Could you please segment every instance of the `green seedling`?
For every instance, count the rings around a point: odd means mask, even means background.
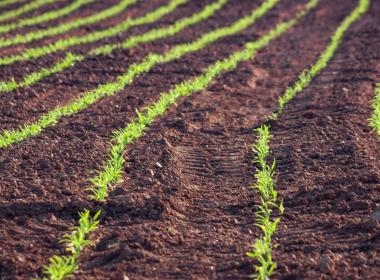
[[[297,14],[295,18],[287,22],[279,24],[271,31],[256,41],[250,42],[246,44],[244,50],[233,53],[224,60],[220,60],[208,67],[203,74],[189,81],[182,82],[166,93],[161,93],[159,100],[146,108],[141,112],[137,112],[137,118],[132,121],[123,129],[115,133],[112,143],[109,159],[97,176],[91,180],[92,184],[90,198],[97,200],[106,200],[109,188],[121,178],[122,166],[124,162],[123,155],[126,146],[131,144],[139,138],[155,119],[164,114],[170,105],[174,105],[178,99],[206,89],[211,82],[222,73],[234,70],[240,62],[250,60],[256,53],[260,49],[266,46],[273,40],[282,34],[297,23],[299,19],[305,15],[309,10],[315,7],[318,2],[317,0],[311,0],[303,11]],[[187,48],[192,49],[199,47],[196,42],[204,42],[208,36],[213,36],[214,33],[209,33],[194,43],[196,45],[185,45],[173,49],[163,56],[157,55],[151,55],[146,62],[147,65],[153,64],[154,61],[165,61],[167,57],[177,57],[180,52]]]
[[[379,82],[376,86],[375,91],[375,97],[372,105],[373,111],[371,118],[369,119],[370,125],[371,126],[375,129],[379,137],[380,135],[380,84]]]
[[[26,49],[20,54],[2,57],[0,59],[0,65],[8,65],[20,61],[25,61],[38,58],[50,54],[65,50],[70,47],[78,45],[92,43],[107,38],[118,35],[128,30],[133,27],[151,23],[156,21],[165,15],[175,10],[178,6],[187,2],[189,0],[171,0],[167,5],[157,8],[156,10],[152,11],[141,17],[135,18],[129,18],[122,22],[112,27],[102,30],[96,31],[80,36],[73,36],[69,38],[62,39],[50,44],[38,47]],[[0,40],[0,47],[8,46],[19,43],[23,44],[27,41],[31,41],[30,39],[26,38],[22,35],[14,37],[10,40]],[[136,2],[138,0],[123,0],[124,5],[129,5]],[[37,32],[29,34],[30,38],[35,38],[40,33]],[[59,27],[61,30],[64,25]],[[51,32],[47,35],[51,36]],[[40,31],[44,32],[45,30]]]
[[[256,226],[261,230],[263,234],[260,238],[256,239],[254,244],[252,244],[252,251],[247,252],[247,256],[257,261],[260,265],[255,265],[255,269],[256,273],[251,276],[256,279],[263,280],[269,279],[276,269],[276,264],[272,258],[272,250],[274,246],[272,243],[272,237],[275,232],[280,221],[280,217],[271,221],[271,215],[273,209],[277,209],[281,215],[284,211],[283,203],[278,201],[278,194],[275,188],[274,174],[276,165],[274,160],[272,163],[268,162],[268,158],[270,153],[270,149],[269,145],[271,137],[268,125],[264,125],[255,130],[258,134],[258,142],[252,146],[252,149],[256,155],[253,161],[258,165],[255,175],[256,183],[253,187],[259,195],[261,204],[255,214],[256,220]]]
[[[370,4],[370,0],[359,0],[358,6],[352,11],[350,15],[346,17],[334,33],[331,38],[330,42],[315,64],[309,69],[303,71],[299,76],[296,82],[291,86],[287,88],[284,95],[279,98],[278,107],[278,111],[276,114],[272,115],[272,119],[275,119],[283,110],[286,104],[291,100],[299,93],[309,85],[314,77],[322,71],[328,64],[336,52],[340,44],[345,33],[351,25],[361,17],[368,9]]]
[[[0,14],[0,21],[3,21],[11,19],[31,11],[36,9],[46,4],[49,4],[54,2],[56,0],[36,0],[29,3],[28,3],[14,10],[11,10],[4,13]],[[8,3],[10,3],[9,0]]]
[[[79,27],[96,23],[100,21],[111,17],[122,12],[129,6],[138,0],[120,0],[119,3],[109,8],[89,16],[81,18],[68,22],[63,23],[59,25],[36,31],[31,32],[24,34],[20,34],[13,37],[0,40],[0,47],[4,47],[19,44],[25,44],[29,42],[47,37],[55,36]],[[42,53],[44,48],[40,47],[41,48],[27,49],[29,50]],[[7,59],[10,60],[10,57]]]
[[[45,277],[42,279],[59,280],[72,275],[76,271],[78,267],[78,259],[81,252],[85,247],[93,246],[93,242],[91,240],[87,239],[89,234],[97,229],[100,221],[99,218],[101,211],[96,212],[92,217],[89,210],[84,210],[83,212],[79,212],[80,219],[79,220],[79,225],[72,228],[70,228],[71,232],[70,234],[65,234],[63,239],[59,242],[65,244],[67,251],[71,254],[68,256],[54,256],[49,259],[49,265],[43,266],[43,272]]]
[[[59,62],[51,68],[45,68],[32,73],[25,77],[24,81],[18,82],[11,80],[7,82],[0,82],[0,92],[8,92],[21,87],[30,86],[36,83],[42,79],[53,74],[58,73],[68,68],[73,66],[80,61],[91,55],[97,55],[106,54],[118,47],[125,49],[128,49],[137,46],[138,44],[147,42],[174,35],[185,28],[206,19],[212,15],[226,4],[228,0],[217,0],[219,1],[206,6],[202,11],[191,16],[177,21],[177,22],[169,26],[152,30],[140,35],[133,36],[126,40],[125,43],[118,45],[107,45],[96,48],[86,55],[73,54],[69,53],[65,59]]]
[[[60,61],[51,68],[44,68],[37,72],[34,72],[24,77],[23,81],[17,82],[13,79],[9,81],[5,82],[0,81],[0,92],[9,92],[18,88],[30,86],[36,83],[44,78],[49,76],[55,73],[59,73],[68,68],[73,66],[76,62],[81,61],[85,58],[79,54],[75,55],[69,52],[64,59]]]
[[[5,130],[0,136],[0,149],[28,138],[39,134],[47,127],[55,125],[62,117],[73,115],[85,109],[89,106],[97,102],[102,98],[120,93],[125,87],[133,82],[136,77],[151,70],[154,66],[172,61],[180,58],[186,54],[200,50],[209,44],[226,36],[235,34],[251,25],[259,18],[265,14],[279,0],[266,0],[259,8],[254,10],[251,15],[240,20],[228,27],[220,28],[205,34],[193,42],[188,44],[182,44],[175,46],[163,54],[150,54],[144,58],[141,62],[133,64],[130,66],[127,72],[117,77],[116,81],[102,85],[95,89],[86,93],[72,102],[64,106],[56,108],[44,115],[34,123],[24,125],[22,128],[15,130]],[[270,38],[274,38],[295,24],[297,20],[295,19],[285,24],[279,25],[275,32],[270,33],[257,43],[264,47]],[[210,80],[218,71],[221,65],[217,64],[209,71]],[[249,43],[246,49],[256,48],[257,42],[251,47]],[[247,51],[246,57],[252,52]],[[312,2],[317,2],[317,0],[313,0]]]
[[[67,6],[64,7],[57,10],[52,11],[44,13],[38,16],[29,18],[24,18],[17,21],[17,22],[0,25],[0,34],[8,32],[15,29],[38,24],[56,19],[68,15],[73,12],[77,10],[84,5],[92,2],[96,0],[76,0],[76,1]]]

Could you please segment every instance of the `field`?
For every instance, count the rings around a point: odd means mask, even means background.
[[[380,0],[0,0],[0,279],[119,279],[123,280],[146,279],[379,279],[380,272]]]

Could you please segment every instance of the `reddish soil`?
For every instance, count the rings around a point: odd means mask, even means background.
[[[259,52],[253,60],[242,64],[233,72],[222,75],[205,91],[183,99],[162,118],[157,120],[141,139],[127,148],[123,182],[117,186],[106,203],[89,203],[84,189],[107,156],[111,132],[124,127],[135,115],[135,110],[156,101],[160,92],[166,91],[177,83],[198,75],[206,66],[240,48],[247,42],[263,34],[279,22],[290,18],[307,1],[284,0],[253,26],[235,36],[227,37],[194,54],[189,54],[174,62],[159,66],[138,78],[119,95],[104,99],[73,117],[65,118],[39,136],[0,151],[0,279],[29,279],[40,275],[42,267],[52,255],[65,253],[63,246],[56,243],[68,228],[76,223],[78,210],[86,209],[103,209],[102,226],[92,236],[96,246],[82,253],[77,279],[191,279],[247,279],[253,271],[254,262],[245,256],[248,247],[260,233],[255,227],[254,213],[260,199],[250,187],[254,182],[251,146],[256,139],[253,129],[263,123],[268,115],[276,110],[276,100],[307,66],[313,64],[329,42],[329,38],[343,18],[356,6],[356,1],[324,0],[294,28]],[[374,0],[370,11],[349,29],[340,48],[329,65],[306,90],[289,103],[278,121],[270,123],[274,137],[271,146],[273,156],[277,162],[277,186],[286,208],[274,241],[279,245],[273,252],[279,267],[275,279],[376,279],[380,272],[380,226],[370,218],[380,203],[380,150],[377,136],[368,126],[375,81],[379,76],[380,4]],[[110,55],[86,60],[73,68],[48,78],[30,88],[0,95],[0,129],[14,128],[34,119],[58,105],[65,104],[85,91],[112,80],[150,52],[163,52],[173,45],[191,41],[207,31],[230,24],[250,12],[260,2],[245,0],[231,3],[209,19],[176,35],[126,51],[117,51]],[[137,27],[120,37],[104,40],[110,42],[145,32],[155,26],[165,26],[182,17],[198,11],[212,1],[192,1],[153,25]],[[21,77],[26,72],[58,59],[63,54],[55,54],[44,59],[2,67],[0,75]],[[166,1],[142,1],[141,5],[129,10],[131,14],[143,14]],[[87,50],[88,46],[73,49],[80,52]]]

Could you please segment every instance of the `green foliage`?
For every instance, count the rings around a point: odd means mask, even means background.
[[[125,21],[109,28],[89,33],[82,36],[74,36],[69,38],[61,39],[53,43],[44,46],[26,49],[20,54],[13,55],[0,58],[0,65],[7,65],[19,61],[31,60],[36,58],[67,49],[68,48],[77,45],[91,43],[103,39],[118,35],[123,32],[125,32],[132,27],[151,23],[157,20],[163,16],[175,10],[178,6],[187,2],[189,0],[171,0],[168,4],[148,13],[142,17],[125,19]],[[24,35],[17,36],[9,40],[0,40],[0,48],[11,44],[24,43],[27,41],[31,41],[30,38],[38,36],[39,32],[29,33],[28,38],[24,38]],[[124,5],[135,3],[138,0],[123,0]],[[59,26],[60,30],[64,29],[65,24]],[[48,36],[52,36],[50,30]],[[101,14],[100,12],[97,16]],[[40,31],[44,32],[45,30]]]
[[[46,276],[41,279],[45,280],[60,280],[70,276],[78,269],[78,264],[77,266],[76,259],[72,256],[54,256],[50,258],[49,259],[49,265],[43,267],[43,271]]]
[[[190,17],[182,19],[170,26],[159,29],[154,29],[143,34],[134,36],[127,40],[128,44],[112,45],[108,45],[101,47],[95,48],[90,54],[96,55],[109,53],[118,46],[125,49],[133,47],[141,43],[155,40],[166,36],[170,36],[193,24],[200,22],[215,13],[215,11],[223,7],[228,0],[218,0],[218,1],[205,7],[201,12],[195,14]],[[30,86],[37,82],[43,78],[56,73],[73,66],[79,61],[81,61],[87,56],[84,56],[69,54],[68,57],[51,68],[45,68],[32,73],[25,78],[23,82],[17,83],[14,79],[7,82],[0,82],[0,92],[3,91],[8,92],[16,88],[26,86]],[[33,79],[28,78],[33,76]],[[28,80],[28,83],[24,82]]]
[[[49,259],[49,265],[43,267],[43,272],[46,277],[43,279],[59,280],[69,276],[73,274],[78,267],[78,260],[80,253],[85,247],[92,246],[93,242],[87,239],[88,234],[96,230],[100,222],[99,217],[101,211],[99,211],[92,216],[90,216],[90,210],[84,210],[83,212],[79,212],[80,219],[79,220],[79,225],[70,229],[72,232],[69,234],[65,234],[63,238],[60,242],[65,244],[67,251],[71,253],[70,256],[54,256]]]
[[[97,200],[106,200],[108,189],[116,182],[120,180],[122,167],[124,162],[123,155],[125,146],[130,144],[141,136],[143,133],[156,118],[164,114],[170,105],[173,105],[179,98],[187,96],[205,89],[211,83],[213,79],[220,75],[221,73],[235,69],[240,62],[251,59],[256,53],[260,49],[264,47],[287,30],[296,24],[298,19],[306,14],[306,12],[315,6],[317,1],[311,0],[310,3],[314,3],[314,5],[310,5],[302,12],[297,15],[295,19],[278,25],[271,31],[256,41],[250,42],[246,44],[244,50],[236,52],[232,54],[224,60],[220,60],[208,67],[203,74],[189,81],[184,82],[177,85],[167,93],[162,93],[159,100],[141,112],[137,112],[137,118],[130,123],[123,129],[115,133],[109,159],[101,171],[92,181],[93,187],[90,188],[91,192],[90,198]],[[153,61],[165,61],[179,57],[183,51],[195,50],[201,46],[197,44],[207,42],[209,38],[214,38],[215,34],[220,34],[218,30],[204,35],[199,39],[193,43],[188,45],[182,45],[175,47],[165,54],[161,56],[156,54],[151,54],[146,61],[147,65]],[[225,34],[229,32],[229,28],[221,28],[224,30],[221,34]],[[266,155],[265,150],[260,150],[261,154]],[[271,1],[267,1],[262,5],[266,6]],[[262,180],[268,180],[264,176]],[[257,14],[253,11],[252,15]],[[260,11],[261,7],[260,8],[255,11]]]
[[[286,104],[292,99],[300,92],[309,85],[313,78],[325,68],[335,53],[339,46],[345,33],[351,25],[361,17],[368,9],[370,4],[370,0],[359,0],[358,6],[353,10],[349,16],[347,16],[334,33],[328,46],[320,56],[316,63],[309,69],[302,72],[295,83],[291,86],[287,88],[284,95],[279,98],[278,113],[272,116],[272,118],[276,118],[278,114],[282,112]]]
[[[272,237],[276,230],[280,219],[278,218],[271,220],[271,214],[274,209],[278,209],[281,215],[284,210],[282,202],[278,203],[278,194],[275,188],[274,174],[275,170],[275,160],[272,164],[268,162],[268,158],[270,149],[269,145],[271,137],[268,125],[264,125],[255,130],[258,134],[258,142],[252,146],[252,148],[256,156],[253,162],[257,164],[258,168],[255,174],[256,183],[253,187],[258,193],[260,198],[261,204],[255,214],[256,218],[256,226],[263,232],[263,236],[256,240],[254,244],[252,244],[252,250],[246,254],[257,261],[260,264],[255,266],[256,274],[252,275],[255,279],[264,280],[268,279],[274,272],[276,268],[276,264],[272,258],[272,250],[273,246],[272,241]]]
[[[0,21],[4,21],[19,16],[28,12],[36,9],[46,4],[49,4],[54,2],[54,0],[36,0],[21,6],[21,7],[14,10],[11,10],[4,13],[0,14]]]
[[[4,33],[19,28],[26,26],[34,25],[52,20],[62,17],[69,14],[78,9],[82,6],[88,3],[95,1],[96,0],[76,0],[76,1],[65,7],[60,9],[44,13],[35,17],[21,19],[16,22],[3,25],[0,25],[0,33]]]
[[[143,34],[130,37],[123,42],[118,44],[109,44],[104,46],[98,47],[91,51],[90,53],[95,55],[99,55],[111,53],[114,49],[119,48],[128,49],[136,46],[141,43],[144,43],[156,40],[162,38],[174,35],[185,28],[200,22],[208,18],[221,8],[226,4],[228,0],[219,0],[216,2],[206,6],[202,11],[193,15],[189,17],[184,18],[177,21],[173,24],[162,28],[156,28],[149,31]]]
[[[46,37],[49,37],[60,34],[85,25],[90,25],[113,16],[125,10],[129,6],[138,0],[121,0],[118,4],[111,7],[107,9],[86,17],[80,18],[73,21],[63,23],[56,26],[31,32],[24,34],[19,34],[13,37],[0,40],[0,47],[4,47],[13,45],[18,44],[23,44]],[[39,50],[43,48],[34,48],[35,52]]]
[[[1,7],[13,4],[21,1],[19,0],[4,0],[0,2],[0,7]]]
[[[150,54],[139,63],[132,64],[127,72],[121,75],[113,82],[99,86],[98,88],[86,93],[81,97],[66,106],[56,108],[43,116],[35,122],[27,125],[17,130],[5,130],[0,137],[0,148],[5,147],[41,133],[45,128],[56,124],[61,117],[72,115],[88,107],[104,97],[114,95],[122,91],[126,85],[131,84],[135,78],[143,73],[151,70],[155,65],[169,62],[179,58],[188,53],[197,51],[203,48],[207,45],[225,36],[235,34],[253,23],[276,3],[278,0],[267,0],[249,16],[228,27],[224,27],[207,33],[192,43],[178,45],[163,54]],[[241,57],[242,60],[249,59],[252,54],[251,48],[256,49],[266,45],[270,41],[268,38],[274,38],[287,29],[294,25],[296,21],[292,21],[285,26],[280,25],[275,33],[271,33],[267,36],[257,42],[247,45],[247,51]],[[221,65],[217,64],[209,71],[210,75],[219,70]],[[230,65],[234,66],[234,62]]]
[[[8,92],[21,87],[31,86],[42,79],[55,73],[60,72],[74,65],[78,61],[84,60],[84,57],[80,55],[75,55],[69,52],[64,59],[60,61],[51,68],[44,68],[38,71],[25,76],[23,80],[17,83],[13,78],[9,81],[5,82],[0,80],[0,92]]]
[[[379,82],[376,86],[375,93],[375,97],[372,106],[373,108],[373,112],[371,118],[369,119],[370,123],[370,124],[376,131],[379,137],[380,135],[380,84]]]

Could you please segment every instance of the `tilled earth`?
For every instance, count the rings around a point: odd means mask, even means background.
[[[305,68],[313,64],[329,42],[331,35],[342,21],[357,5],[357,1],[337,0],[323,0],[292,29],[261,50],[251,61],[243,63],[233,72],[224,74],[213,82],[207,90],[182,99],[161,118],[134,144],[126,148],[123,180],[111,193],[106,203],[89,203],[85,189],[91,178],[107,158],[112,132],[126,126],[136,115],[135,111],[157,100],[160,92],[168,91],[173,85],[196,76],[209,65],[243,47],[244,43],[260,37],[280,22],[292,18],[307,1],[283,0],[254,25],[235,36],[230,36],[211,44],[200,51],[154,69],[138,78],[119,95],[106,98],[78,114],[63,119],[40,135],[0,151],[0,279],[29,279],[41,275],[41,268],[51,256],[65,254],[65,248],[58,241],[69,227],[76,224],[78,211],[85,209],[102,209],[102,225],[91,237],[95,246],[84,251],[80,258],[80,268],[74,279],[187,279],[247,279],[252,274],[254,262],[244,254],[260,233],[255,225],[254,214],[260,199],[252,188],[254,170],[252,146],[256,139],[253,129],[266,122],[267,116],[276,111],[277,99]],[[380,1],[373,1],[370,10],[348,30],[340,47],[328,67],[313,80],[310,86],[289,103],[277,121],[270,121],[273,138],[271,145],[272,156],[277,162],[277,187],[286,207],[275,238],[274,258],[279,266],[274,279],[377,279],[380,274],[380,226],[373,218],[380,210],[380,147],[376,133],[368,126],[375,83],[380,78]],[[230,24],[248,14],[262,2],[247,0],[233,0],[210,18],[171,37],[148,43],[127,51],[118,50],[109,55],[88,59],[63,72],[44,79],[32,87],[0,95],[0,129],[10,129],[32,121],[57,106],[65,104],[99,84],[111,81],[150,52],[163,53],[173,45],[192,41],[204,33]],[[24,48],[114,25],[129,16],[140,16],[168,2],[162,0],[143,1],[122,13],[102,22],[51,38],[0,51],[0,55],[18,53]],[[81,53],[103,43],[112,43],[157,27],[166,26],[181,18],[192,14],[213,1],[190,1],[154,24],[133,28],[124,34],[92,44],[69,49]],[[13,77],[19,79],[24,75],[52,64],[64,56],[63,52],[29,62],[0,67],[0,74],[3,80]],[[66,21],[104,9],[118,1],[100,1],[94,6],[84,6],[74,14],[60,20]],[[17,32],[24,33],[33,29],[28,27]]]

